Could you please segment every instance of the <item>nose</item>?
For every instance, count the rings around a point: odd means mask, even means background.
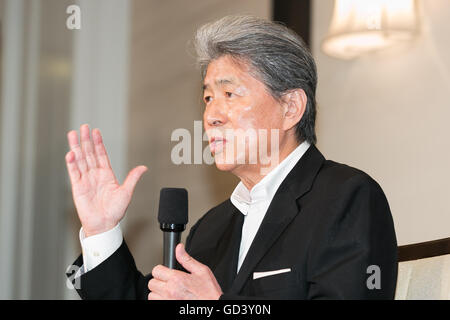
[[[226,114],[225,106],[224,106],[218,101],[212,101],[206,108],[204,114],[204,120],[205,124],[209,127],[214,127],[223,126],[228,120]]]

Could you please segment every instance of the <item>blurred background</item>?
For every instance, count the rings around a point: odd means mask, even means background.
[[[358,0],[283,1],[259,0],[167,0],[0,0],[0,127],[0,299],[78,299],[77,293],[66,286],[65,270],[81,252],[78,236],[80,226],[72,200],[64,159],[67,150],[66,133],[85,123],[100,128],[117,177],[122,182],[130,168],[142,164],[150,169],[138,184],[132,202],[122,223],[125,238],[141,271],[147,273],[162,260],[162,237],[157,220],[159,190],[163,187],[186,187],[189,192],[189,229],[207,210],[228,198],[238,182],[231,174],[220,172],[211,164],[174,165],[171,160],[171,151],[176,142],[171,141],[171,133],[179,127],[194,133],[194,121],[202,119],[201,85],[191,41],[196,29],[203,24],[229,14],[250,14],[283,22],[299,33],[310,47],[317,63],[319,79],[317,92],[318,110],[317,126],[318,146],[326,158],[352,165],[369,173],[383,188],[389,201],[400,245],[450,237],[450,127],[448,123],[450,116],[450,2],[446,0],[391,0],[364,1]],[[75,11],[67,10],[72,4],[79,7],[79,25],[73,23]]]

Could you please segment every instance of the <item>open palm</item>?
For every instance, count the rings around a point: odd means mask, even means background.
[[[130,171],[127,177],[122,185],[119,184],[112,170],[102,139],[99,129],[92,130],[92,140],[88,125],[81,125],[80,132],[81,139],[79,144],[77,131],[70,131],[67,136],[71,150],[66,154],[66,163],[72,187],[72,194],[79,218],[86,236],[89,236],[104,232],[113,228],[124,216],[131,199],[136,184],[142,175],[148,169],[144,166],[139,166]]]

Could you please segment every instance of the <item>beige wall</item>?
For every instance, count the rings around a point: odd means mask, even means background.
[[[374,54],[350,61],[342,61],[324,55],[320,50],[320,44],[326,33],[332,10],[333,0],[313,1],[313,52],[318,66],[319,80],[317,97],[319,106],[318,117],[318,145],[327,158],[363,169],[381,184],[389,200],[395,223],[399,245],[450,237],[450,102],[449,98],[450,86],[450,2],[446,0],[434,0],[420,1],[422,24],[421,36],[406,51],[391,50],[382,54]]]
[[[153,266],[162,262],[162,236],[157,219],[159,191],[162,187],[186,187],[189,193],[189,220],[188,229],[209,209],[229,197],[237,182],[235,178],[229,174],[219,172],[214,166],[202,165],[173,165],[170,158],[172,147],[177,143],[170,140],[172,130],[179,128],[187,128],[193,134],[194,120],[202,120],[201,86],[199,72],[196,68],[193,52],[188,43],[193,37],[196,28],[204,23],[229,14],[250,14],[270,18],[270,0],[233,0],[160,1],[134,0],[132,5],[131,64],[130,68],[129,163],[130,167],[142,164],[149,166],[149,170],[138,184],[126,218],[125,238],[132,251],[139,269],[145,272],[150,272]]]

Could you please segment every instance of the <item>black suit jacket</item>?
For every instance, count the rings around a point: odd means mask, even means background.
[[[236,274],[243,216],[228,200],[207,212],[191,229],[186,242],[186,249],[194,258],[211,268],[224,293],[221,299],[371,299],[390,299],[394,297],[397,275],[397,245],[393,222],[388,203],[382,190],[375,181],[362,171],[325,159],[313,144],[299,161],[279,187],[238,273]],[[134,260],[124,241],[115,253],[97,267],[81,276],[79,294],[83,299],[146,299],[149,292],[147,285],[151,275],[144,276],[136,268]],[[253,280],[253,273],[271,271],[290,268],[290,271]],[[81,255],[74,264],[80,267],[83,263]],[[374,275],[373,265],[378,267],[379,273]],[[380,286],[375,285],[377,280],[373,277],[378,277]]]

